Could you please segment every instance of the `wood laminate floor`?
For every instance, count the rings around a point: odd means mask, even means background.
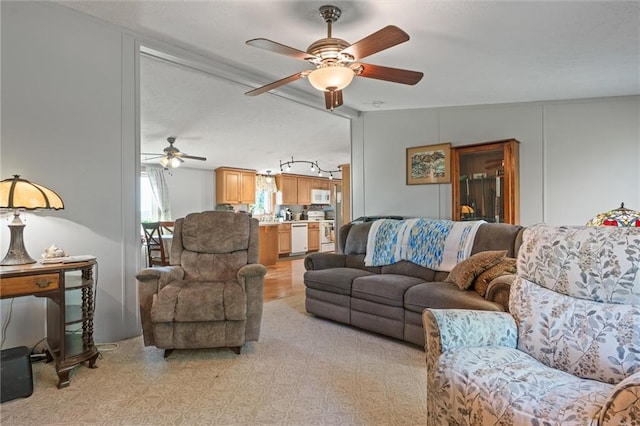
[[[303,275],[305,271],[304,266],[304,258],[297,258],[292,260],[286,259],[279,259],[275,265],[267,267],[267,272],[264,283],[264,302],[304,293]]]

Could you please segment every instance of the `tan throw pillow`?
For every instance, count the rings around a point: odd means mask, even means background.
[[[445,282],[456,283],[461,290],[469,288],[477,277],[485,271],[500,262],[507,255],[507,250],[502,250],[500,251],[486,251],[477,253],[457,264],[451,271],[445,281]]]
[[[489,283],[499,276],[516,273],[516,258],[504,258],[502,261],[480,274],[475,280],[474,287],[477,293],[482,296],[485,296]]]

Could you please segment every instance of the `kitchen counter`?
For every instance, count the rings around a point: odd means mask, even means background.
[[[260,227],[261,226],[274,226],[282,224],[306,223],[325,222],[334,222],[334,220],[332,219],[325,219],[321,220],[297,220],[278,222],[280,221],[267,221],[259,222]]]

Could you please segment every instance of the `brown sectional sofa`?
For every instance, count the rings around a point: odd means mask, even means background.
[[[471,309],[501,311],[506,311],[509,292],[509,282],[501,277],[491,282],[485,296],[481,296],[474,290],[460,290],[456,284],[443,282],[449,273],[436,271],[405,261],[383,267],[364,267],[368,232],[373,222],[357,223],[341,226],[339,233],[339,253],[312,253],[305,258],[306,311],[314,315],[424,346],[424,335],[422,323],[422,313],[425,308]],[[478,228],[471,254],[491,250],[507,250],[507,257],[515,257],[522,241],[522,226],[485,223]]]

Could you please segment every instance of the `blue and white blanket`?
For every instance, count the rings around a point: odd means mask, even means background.
[[[374,222],[371,227],[368,236],[365,260],[365,266],[380,266],[392,264],[404,260],[438,271],[451,271],[456,264],[470,256],[476,233],[479,227],[484,221],[474,221],[462,222],[416,218],[417,219],[397,220],[380,219]]]

